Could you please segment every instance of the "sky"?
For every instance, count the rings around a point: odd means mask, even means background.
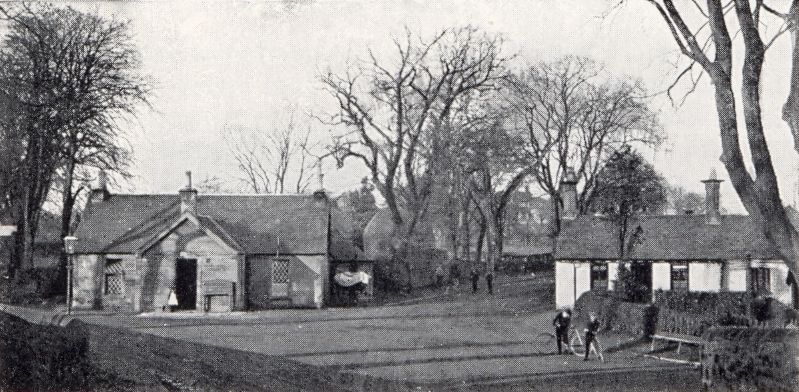
[[[612,73],[642,80],[653,93],[667,88],[679,71],[674,64],[686,64],[656,11],[643,0],[629,0],[617,8],[618,0],[373,1],[297,0],[289,1],[226,1],[92,2],[72,3],[78,8],[130,20],[135,42],[142,55],[142,70],[154,84],[153,109],[143,109],[125,128],[136,160],[133,170],[135,176],[124,190],[139,192],[175,192],[185,184],[184,171],[191,170],[197,180],[212,177],[231,179],[239,176],[223,136],[225,130],[238,127],[271,129],[287,120],[287,109],[293,105],[304,113],[331,113],[335,104],[322,89],[317,75],[328,69],[341,72],[372,49],[379,55],[390,49],[391,37],[402,34],[405,28],[428,36],[443,28],[470,24],[505,37],[507,54],[519,53],[514,66],[553,60],[572,54],[590,57],[605,64]],[[706,79],[677,107],[663,96],[654,97],[653,108],[658,111],[669,140],[657,151],[646,155],[669,182],[703,194],[702,181],[714,168],[723,180],[727,177],[719,158],[721,151],[712,87]],[[786,204],[797,200],[797,158],[787,126],[781,121],[780,110],[788,91],[790,41],[785,36],[770,49],[764,71],[763,94],[764,122]],[[365,168],[351,163],[338,170],[331,161],[323,165],[325,187],[335,192],[357,187]],[[722,184],[722,205],[730,212],[744,211],[728,180]],[[313,129],[313,138],[324,144],[334,131],[310,118],[301,118]]]

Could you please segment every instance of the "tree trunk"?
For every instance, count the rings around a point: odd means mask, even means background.
[[[65,168],[62,198],[62,208],[60,234],[61,239],[71,234],[71,230],[72,218],[75,201],[77,195],[72,192],[72,188],[74,180],[74,173],[75,165],[73,160],[68,159],[66,163]],[[57,278],[53,286],[53,292],[62,292],[66,289],[65,284],[67,276],[67,256],[62,247],[59,257],[58,271]]]
[[[791,76],[789,88],[789,95],[783,107],[783,119],[788,125],[794,138],[794,148],[799,153],[799,1],[794,1],[789,17],[790,30],[792,43],[792,53]]]
[[[487,227],[487,223],[485,218],[480,220],[478,236],[476,246],[476,251],[475,260],[479,263],[483,261],[482,259],[484,243],[486,237]]]

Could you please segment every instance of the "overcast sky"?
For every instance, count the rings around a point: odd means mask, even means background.
[[[504,34],[507,53],[519,53],[518,63],[552,60],[567,54],[585,55],[606,64],[612,72],[642,79],[653,93],[667,87],[677,73],[673,64],[679,59],[675,45],[654,9],[641,0],[629,0],[624,7],[610,9],[618,0],[421,1],[294,1],[290,7],[285,1],[256,2],[198,1],[80,3],[78,7],[131,20],[136,43],[142,54],[144,72],[152,77],[156,90],[155,111],[142,111],[139,119],[128,131],[136,159],[132,189],[138,192],[172,192],[184,185],[184,170],[192,170],[199,179],[212,176],[235,178],[235,166],[221,135],[229,127],[258,127],[266,130],[285,120],[286,107],[297,104],[304,111],[324,112],[334,109],[333,102],[321,91],[317,76],[324,69],[344,70],[348,60],[364,56],[367,46],[379,53],[389,47],[391,34],[401,34],[404,28],[427,35],[442,28],[472,24],[490,32]],[[654,101],[669,139],[664,148],[648,157],[670,182],[703,193],[701,181],[714,167],[722,179],[727,177],[719,160],[721,150],[712,90],[706,79],[681,107],[673,107],[664,97]],[[797,159],[787,127],[780,119],[780,109],[787,93],[790,40],[782,39],[769,51],[763,88],[765,123],[785,202],[795,201],[797,174]],[[353,164],[337,171],[332,162],[325,166],[325,187],[336,191],[357,186],[364,169]],[[730,211],[743,211],[727,180],[722,186],[723,204]],[[315,137],[323,141],[328,139],[327,128],[314,123]]]

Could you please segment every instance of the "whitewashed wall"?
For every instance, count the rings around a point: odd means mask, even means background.
[[[619,262],[608,262],[608,290],[612,291],[615,289],[618,278],[618,272]]]
[[[652,291],[663,290],[671,290],[671,264],[667,262],[656,262],[652,264]]]
[[[591,262],[579,262],[575,264],[575,282],[576,286],[575,293],[575,302],[583,294],[591,290]]]
[[[691,262],[688,267],[689,269],[688,273],[689,283],[689,291],[698,292],[719,292],[721,288],[721,263],[703,262]]]
[[[561,308],[572,307],[575,301],[574,294],[574,282],[575,274],[574,265],[570,262],[560,261],[555,262],[555,275],[556,307]]]
[[[749,266],[747,262],[742,260],[730,260],[725,263],[726,270],[724,286],[729,292],[744,292],[748,290],[748,270]]]

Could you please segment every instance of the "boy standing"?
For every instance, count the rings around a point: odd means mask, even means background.
[[[596,335],[599,329],[599,322],[594,312],[589,313],[589,321],[585,329],[586,336],[585,345],[585,354],[584,361],[588,361],[591,346],[592,342],[598,354],[599,353],[599,349],[596,342]]]

